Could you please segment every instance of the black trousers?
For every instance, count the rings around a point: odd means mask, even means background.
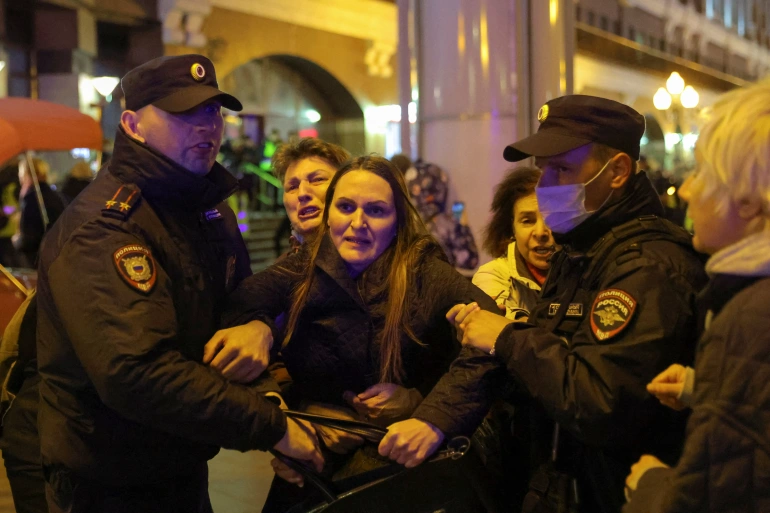
[[[203,463],[189,474],[150,484],[122,487],[107,486],[78,476],[68,469],[60,466],[44,468],[49,513],[213,513],[208,492],[208,471],[207,464]]]
[[[17,513],[48,513],[45,495],[45,486],[40,459],[40,446],[37,425],[38,397],[40,378],[38,374],[27,378],[3,420],[3,434],[0,440],[0,446]]]

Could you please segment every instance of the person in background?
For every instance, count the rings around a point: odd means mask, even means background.
[[[89,185],[93,179],[94,174],[87,162],[79,160],[71,169],[61,188],[60,192],[64,202],[65,206],[70,204],[78,194],[84,190]]]
[[[693,245],[697,250],[711,255],[705,267],[711,281],[699,297],[699,342],[694,369],[675,364],[652,380],[647,389],[663,403],[675,409],[692,407],[683,454],[671,469],[654,455],[644,454],[632,468],[626,482],[626,495],[631,498],[623,513],[660,513],[761,512],[770,511],[770,319],[766,311],[770,300],[770,159],[770,81],[765,81],[725,94],[712,107],[701,130],[695,153],[697,165],[695,175],[690,175],[679,190],[680,197],[687,202],[694,229]]]
[[[450,264],[462,271],[468,271],[475,270],[478,264],[478,250],[472,233],[465,220],[465,215],[462,208],[456,217],[445,212],[448,192],[448,176],[439,166],[419,160],[413,165],[408,161],[408,157],[402,155],[397,160],[400,169],[406,168],[404,176],[410,196],[429,232],[435,237],[447,255]]]
[[[19,208],[19,196],[20,186],[18,172],[18,163],[15,159],[0,167],[0,264],[9,267],[22,267],[22,258],[18,254],[12,243],[12,237],[17,233],[20,215]]]
[[[473,278],[473,283],[496,300],[508,319],[515,320],[526,320],[532,308],[536,305],[541,288],[546,278],[550,264],[549,259],[557,249],[552,234],[539,211],[535,189],[541,174],[539,169],[532,167],[523,167],[512,171],[497,187],[491,207],[492,218],[485,230],[484,249],[496,259],[481,266]]]
[[[379,453],[409,467],[443,441],[443,433],[469,435],[484,416],[490,404],[476,400],[490,384],[485,363],[491,358],[474,349],[461,350],[444,315],[458,298],[470,298],[494,313],[495,303],[448,264],[436,242],[431,238],[410,201],[400,172],[385,158],[372,156],[357,158],[339,170],[328,185],[327,206],[318,224],[319,233],[301,251],[244,281],[230,298],[229,326],[258,321],[273,329],[269,342],[281,340],[281,354],[293,382],[283,388],[286,402],[293,408],[345,418],[363,418],[389,428]],[[431,407],[421,408],[424,396],[430,398],[433,386],[454,360],[464,371],[464,393],[434,400]],[[284,511],[303,498],[303,492],[276,479],[263,512]],[[349,454],[362,441],[316,425],[321,440],[332,453]],[[403,444],[404,435],[421,426],[432,432],[418,444]],[[280,463],[273,462],[278,475],[298,483],[301,478]],[[287,311],[291,312],[285,331],[275,327],[275,318]]]
[[[38,158],[33,158],[32,163],[38,180],[43,202],[48,218],[48,224],[45,226],[29,163],[25,160],[21,160],[19,164],[19,180],[21,185],[20,196],[20,208],[21,214],[18,233],[13,237],[13,245],[24,258],[27,267],[37,267],[38,253],[44,235],[53,225],[64,210],[64,205],[59,195],[48,184],[49,167],[48,163]]]
[[[296,142],[281,145],[272,156],[272,168],[275,175],[283,184],[284,189],[283,202],[292,234],[291,251],[295,252],[307,238],[316,231],[321,222],[325,208],[326,194],[330,181],[343,163],[350,159],[350,153],[340,146],[315,138],[304,138]],[[283,223],[276,232],[275,240],[276,248],[280,248],[280,239],[287,230],[287,226]]]

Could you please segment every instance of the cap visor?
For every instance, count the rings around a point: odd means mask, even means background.
[[[506,147],[503,155],[505,160],[511,162],[516,162],[531,156],[538,157],[548,157],[561,154],[593,142],[591,140],[555,133],[551,130],[546,130],[533,134],[533,135]]]
[[[191,109],[211,99],[216,98],[220,100],[223,106],[232,111],[241,111],[243,108],[242,104],[233,96],[223,92],[214,87],[202,85],[187,87],[157,101],[152,104],[156,107],[170,113],[180,113]]]

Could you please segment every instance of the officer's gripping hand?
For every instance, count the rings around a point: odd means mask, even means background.
[[[626,486],[625,492],[627,501],[629,500],[632,492],[636,490],[639,481],[648,470],[655,468],[667,468],[669,467],[653,455],[643,455],[638,462],[631,467],[631,471],[625,480]]]
[[[275,445],[274,449],[290,457],[310,465],[318,472],[322,471],[324,463],[319,447],[316,433],[312,425],[304,421],[287,418],[287,430],[283,438]],[[291,469],[278,460],[273,460],[272,465],[278,476],[290,482],[303,486],[303,476]]]
[[[461,304],[456,305],[450,309],[446,316],[447,320],[454,324],[458,332],[458,336],[462,345],[474,347],[488,353],[493,349],[498,337],[505,327],[513,322],[505,317],[483,310],[475,302],[467,305]]]
[[[226,378],[231,381],[244,384],[249,383],[258,377],[268,367],[273,338],[271,329],[264,323],[260,321],[253,321],[244,325],[217,331],[204,347],[203,363],[208,365],[217,370]]]
[[[685,384],[687,371],[686,367],[678,364],[673,364],[668,368],[653,379],[647,386],[648,392],[655,396],[662,404],[678,411],[686,408],[686,405],[680,401]]]
[[[378,383],[357,394],[351,391],[346,391],[343,396],[344,400],[349,404],[364,418],[379,425],[384,426],[409,417],[424,399],[417,389],[403,387],[394,383]]]
[[[438,428],[427,422],[414,418],[393,424],[387,428],[388,432],[379,445],[379,454],[389,458],[409,468],[417,466],[434,453],[444,440],[444,435]]]

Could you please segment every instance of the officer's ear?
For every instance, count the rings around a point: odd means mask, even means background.
[[[140,116],[136,111],[126,110],[121,113],[120,123],[127,135],[132,138],[142,143],[146,143],[145,138],[140,135],[139,122]]]
[[[635,168],[634,163],[629,155],[621,152],[614,157],[613,158],[608,165],[612,178],[610,183],[612,189],[622,189],[631,177]]]

